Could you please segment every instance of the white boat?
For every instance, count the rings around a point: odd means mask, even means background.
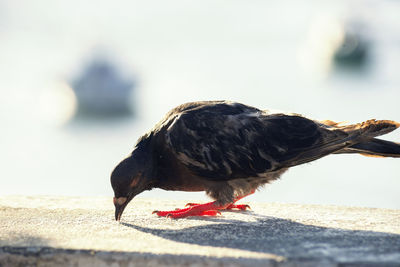
[[[109,61],[102,59],[96,59],[89,63],[80,76],[71,83],[72,87],[76,95],[78,104],[78,115],[101,116],[116,115],[114,116],[130,114],[132,112],[131,105],[132,101],[131,97],[135,82],[122,77],[115,65]]]

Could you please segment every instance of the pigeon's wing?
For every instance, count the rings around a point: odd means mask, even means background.
[[[303,163],[302,155],[310,151],[309,157],[321,157],[323,153],[330,154],[326,151],[321,153],[316,149],[336,138],[334,136],[328,137],[320,130],[324,128],[319,124],[313,121],[297,115],[272,114],[240,104],[219,103],[211,105],[206,105],[186,110],[178,115],[169,126],[166,132],[166,141],[177,157],[190,171],[199,176],[214,180],[227,180],[248,177],[256,177],[266,172],[297,165],[293,162]]]

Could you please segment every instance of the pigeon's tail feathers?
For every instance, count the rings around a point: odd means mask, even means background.
[[[336,127],[339,129],[348,133],[353,134],[359,134],[367,139],[386,134],[400,127],[400,123],[394,121],[388,120],[377,120],[373,119],[361,123],[349,125],[342,126]]]
[[[350,134],[359,133],[361,138],[358,138],[359,142],[335,152],[333,152],[338,154],[347,153],[357,153],[361,154],[365,156],[380,157],[400,157],[400,144],[398,143],[382,140],[375,138],[374,137],[386,134],[400,127],[400,123],[394,121],[388,120],[369,120],[362,123],[337,127]]]
[[[388,149],[390,141],[384,141],[374,138],[375,137],[388,133],[400,127],[400,123],[388,120],[369,120],[361,123],[349,125],[342,125],[339,123],[324,124],[330,130],[324,131],[325,138],[323,142],[308,150],[298,154],[296,157],[284,162],[281,166],[289,167],[309,162],[317,159],[332,153],[336,154],[349,153],[359,153],[371,156],[382,156],[386,157],[389,156],[393,157],[400,153],[399,144],[393,143],[390,146],[392,150]],[[383,143],[385,143],[385,150],[383,147]]]
[[[350,153],[358,153],[365,156],[376,157],[393,157],[400,158],[400,143],[377,139],[378,138],[374,138],[367,142],[359,143],[348,147],[336,152],[337,154]]]

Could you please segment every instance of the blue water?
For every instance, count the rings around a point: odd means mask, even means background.
[[[126,1],[117,5],[103,1],[44,1],[0,1],[0,54],[1,158],[0,195],[16,194],[113,195],[108,179],[112,168],[131,151],[138,137],[152,127],[170,108],[187,101],[221,99],[234,100],[266,109],[270,108],[300,113],[312,118],[355,122],[373,118],[400,120],[400,37],[400,5],[393,1],[371,1],[363,3],[343,1],[200,1]],[[333,155],[312,163],[293,168],[279,180],[252,196],[247,200],[400,208],[400,160],[369,158],[356,155]],[[106,53],[117,61],[126,76],[134,75],[139,81],[134,96],[135,116],[118,120],[80,120],[61,123],[57,112],[68,102],[58,102],[46,93],[57,87],[56,83],[68,81],[77,75],[86,61],[96,54]],[[359,71],[326,66],[324,35],[334,25],[330,21],[353,16],[363,22],[371,44],[369,63]],[[141,195],[152,197],[206,200],[203,193],[184,193],[155,190]],[[400,130],[387,135],[386,139],[400,141]]]

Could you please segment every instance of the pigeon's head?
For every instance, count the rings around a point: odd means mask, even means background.
[[[114,191],[114,196],[113,200],[115,207],[115,219],[119,221],[126,206],[135,196],[144,191],[151,189],[151,162],[147,162],[145,155],[135,150],[131,155],[118,164],[113,171],[111,175],[111,184]]]

